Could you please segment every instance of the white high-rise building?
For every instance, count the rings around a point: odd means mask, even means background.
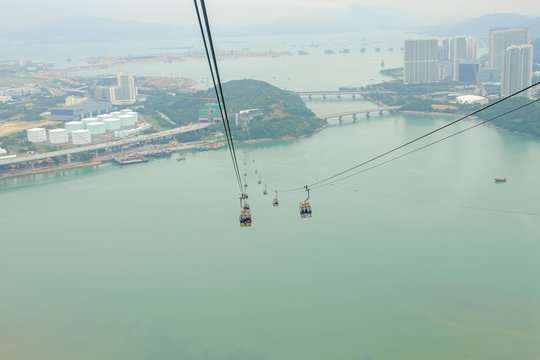
[[[436,82],[439,80],[438,57],[438,40],[433,38],[425,38],[421,39],[413,39],[405,40],[404,49],[404,84],[417,83],[423,83]]]
[[[510,46],[515,45],[530,44],[530,29],[523,27],[519,28],[505,29],[494,29],[490,30],[490,44],[489,49],[490,63],[490,67],[503,70],[505,53],[506,49]]]
[[[532,84],[533,47],[532,45],[514,45],[507,48],[504,54],[504,60],[502,76],[501,93],[502,96],[507,96]],[[519,95],[530,97],[531,95],[531,88]]]
[[[112,104],[117,105],[131,104],[135,103],[137,96],[137,88],[135,87],[134,78],[132,74],[122,73],[117,74],[117,87],[110,87],[110,100]]]
[[[458,71],[458,64],[466,60],[467,54],[467,39],[463,36],[458,36],[453,39],[452,45],[453,43],[452,52],[453,56],[452,57],[452,65],[453,69],[452,72],[454,81],[458,81],[459,76]]]
[[[467,37],[466,40],[466,58],[465,60],[473,61],[477,60],[477,39],[474,37]]]

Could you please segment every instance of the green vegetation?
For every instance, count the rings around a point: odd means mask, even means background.
[[[391,77],[396,79],[404,77],[403,76],[404,67],[399,67],[397,68],[384,69],[380,70],[380,72],[381,75]]]
[[[0,120],[18,117],[18,120],[25,121],[38,121],[43,120],[40,115],[42,113],[50,110],[50,108],[55,106],[64,102],[64,96],[47,96],[42,93],[31,96],[31,98],[24,102],[14,103],[0,103]]]
[[[323,120],[318,119],[305,105],[299,96],[282,90],[262,81],[250,80],[236,80],[223,84],[224,94],[226,101],[227,109],[234,137],[239,140],[267,138],[279,138],[287,136],[296,137],[313,133],[327,123]],[[148,120],[159,127],[164,129],[187,124],[197,121],[199,112],[207,102],[216,103],[214,88],[190,94],[180,93],[174,95],[165,91],[141,91],[147,98],[143,108],[138,111],[146,116]],[[254,108],[263,109],[264,116],[253,119],[249,126],[249,131],[233,125],[235,113],[241,110]],[[206,131],[196,132],[194,137],[190,134],[189,141],[198,140],[212,132],[223,130],[221,123],[212,126]],[[161,113],[169,118],[175,125],[162,118]]]
[[[540,102],[536,102],[526,107],[518,110],[497,119],[492,122],[495,126],[511,131],[517,132],[533,136],[540,137]],[[528,103],[532,100],[524,97],[514,97],[516,98],[511,98],[479,113],[478,116],[481,120],[487,120],[498,115],[506,112]]]

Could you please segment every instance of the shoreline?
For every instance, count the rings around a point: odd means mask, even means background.
[[[45,173],[54,172],[101,165],[112,160],[109,156],[102,157],[99,158],[101,159],[88,162],[65,164],[58,165],[36,169],[25,169],[20,171],[0,173],[0,181],[11,178],[41,174]],[[317,129],[311,134],[303,135],[299,137],[287,136],[275,139],[271,138],[254,139],[241,141],[238,143],[249,144],[253,144],[274,141],[299,139],[311,136],[325,129],[330,125],[326,124]],[[198,141],[181,143],[174,145],[164,146],[159,148],[166,148],[174,152],[179,152],[185,150],[195,150],[198,146],[209,143],[214,143],[221,140],[213,140],[211,141]],[[125,155],[137,153],[139,151],[132,151],[130,152],[126,152]]]
[[[37,175],[45,173],[62,171],[80,168],[96,166],[112,161],[112,155],[95,157],[92,161],[82,162],[73,162],[70,164],[61,164],[53,166],[34,169],[26,169],[19,171],[15,171],[3,173],[0,173],[0,181],[11,178],[26,176]],[[195,149],[202,144],[206,142],[202,141],[198,141],[196,142],[188,142],[164,147],[162,148],[167,148],[173,152],[179,152],[185,150],[190,150]],[[123,154],[127,156],[136,153],[140,151],[144,149],[139,149],[136,151],[127,151]]]
[[[13,172],[0,173],[0,182],[6,179],[33,175],[37,175],[45,173],[62,171],[80,168],[96,166],[102,165],[104,163],[113,160],[107,156],[93,161],[78,163],[64,164],[38,169],[25,169],[21,171]],[[276,141],[302,139],[313,135],[323,130],[330,125],[327,123],[314,131],[312,134],[308,134],[297,137],[291,136],[285,136],[278,138],[267,138],[244,140],[238,142],[244,144],[253,144]],[[195,141],[193,142],[180,143],[175,145],[162,146],[174,152],[179,152],[185,150],[193,150],[209,141]],[[449,117],[459,117],[464,115],[444,113],[434,112],[429,112],[410,110],[400,110],[399,112],[409,115],[442,116]],[[491,123],[487,123],[484,125],[507,132],[525,136],[536,139],[540,139],[540,136],[537,136],[507,129],[497,126]],[[471,119],[479,119],[475,116],[470,116]],[[133,151],[128,153],[137,153],[137,151]],[[220,140],[212,140],[211,143]]]
[[[53,167],[47,167],[36,169],[26,169],[19,172],[6,173],[4,174],[0,173],[0,181],[6,179],[18,177],[25,176],[37,175],[45,173],[62,171],[75,169],[80,168],[96,166],[102,165],[106,160],[96,160],[94,161],[77,163],[67,164],[58,165]]]

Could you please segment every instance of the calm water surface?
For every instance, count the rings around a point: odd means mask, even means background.
[[[305,139],[238,146],[242,165],[245,158],[254,224],[249,230],[238,227],[238,191],[227,150],[188,154],[185,162],[163,159],[126,167],[109,165],[0,181],[0,359],[5,360],[135,360],[185,359],[190,360],[432,360],[473,359],[477,360],[538,359],[540,355],[540,186],[540,141],[483,126],[417,153],[359,175],[312,191],[313,219],[299,219],[298,204],[306,198],[304,192],[287,192],[359,163],[450,121],[445,119],[394,114],[335,125]],[[308,49],[312,55],[262,59],[256,58],[222,62],[222,72],[227,79],[251,77],[294,90],[334,89],[341,85],[365,85],[382,79],[377,73],[382,56],[389,67],[402,65],[401,37],[382,34],[365,37],[369,54],[358,53],[363,41],[353,36],[339,40],[323,37],[226,43],[220,47],[286,50]],[[76,64],[87,56],[137,53],[151,53],[158,44],[87,47],[58,47],[50,53]],[[142,65],[128,70],[138,75],[182,75],[197,78],[208,77],[205,63]],[[368,101],[308,101],[308,105],[318,114],[372,107]],[[35,58],[42,50],[22,47],[13,52],[18,57]],[[351,54],[322,55],[324,48],[338,49],[351,47]],[[271,207],[273,189],[280,189],[280,207]],[[260,174],[270,193],[262,196],[263,185],[256,185]],[[496,175],[510,178],[506,184],[493,184]],[[474,124],[467,120],[452,131]],[[373,46],[381,46],[383,54],[373,53]],[[384,50],[392,45],[396,50],[391,54]],[[319,48],[307,47],[316,39]]]
[[[122,359],[258,359],[271,360],[294,359],[536,359],[540,354],[540,262],[540,192],[539,141],[483,126],[433,147],[362,174],[312,191],[313,219],[300,219],[297,208],[305,193],[280,193],[280,207],[271,206],[271,190],[297,188],[368,158],[449,121],[416,116],[391,115],[335,125],[309,138],[238,147],[241,160],[245,159],[254,224],[249,230],[239,228],[237,190],[227,150],[189,154],[183,163],[168,158],[126,168],[110,165],[8,180],[0,183],[1,230],[0,235],[0,357],[7,360]],[[315,102],[307,103],[317,114],[371,105],[363,101]],[[255,168],[269,188],[270,196],[263,196]],[[507,184],[494,185],[494,176],[508,176]]]

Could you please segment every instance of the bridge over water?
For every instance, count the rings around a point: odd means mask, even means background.
[[[356,90],[352,90],[346,89],[348,90],[329,90],[307,91],[296,91],[291,93],[306,97],[311,100],[314,96],[321,97],[326,100],[330,96],[340,99],[344,96],[351,96],[354,100],[358,96],[362,96],[372,94],[392,94],[396,92],[388,90],[374,91],[360,89]]]
[[[365,114],[369,118],[371,113],[376,113],[378,112],[381,117],[384,111],[389,112],[393,112],[401,109],[403,106],[386,106],[384,107],[380,107],[365,109],[354,110],[322,115],[317,116],[317,118],[323,119],[327,120],[331,118],[338,118],[340,125],[343,120],[343,116],[347,116],[352,115],[353,121],[357,121],[357,115],[361,114]]]

